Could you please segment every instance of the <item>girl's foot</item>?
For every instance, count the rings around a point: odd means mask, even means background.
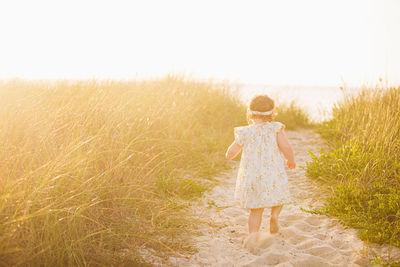
[[[279,230],[278,222],[277,218],[271,217],[270,220],[270,233],[273,234],[277,233]]]

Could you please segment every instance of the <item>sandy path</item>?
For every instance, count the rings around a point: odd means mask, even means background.
[[[248,211],[233,205],[233,198],[238,162],[232,162],[233,169],[215,178],[220,183],[200,199],[197,205],[193,205],[192,211],[210,223],[199,226],[203,236],[194,237],[199,253],[180,258],[173,257],[169,259],[169,265],[174,266],[302,266],[310,267],[315,266],[369,266],[375,252],[385,258],[388,254],[388,246],[367,245],[357,237],[356,230],[346,228],[339,224],[336,219],[321,215],[315,215],[304,212],[300,208],[310,209],[321,205],[323,197],[327,195],[326,188],[305,176],[305,171],[298,166],[305,166],[306,161],[310,160],[308,150],[317,154],[324,145],[319,135],[310,130],[287,131],[287,135],[293,147],[298,167],[293,171],[287,170],[291,193],[296,200],[295,204],[284,206],[279,219],[280,233],[273,235],[269,234],[269,219],[270,209],[265,209],[261,228],[261,232],[247,237],[247,227]],[[391,253],[392,257],[400,255],[399,250],[395,249]]]

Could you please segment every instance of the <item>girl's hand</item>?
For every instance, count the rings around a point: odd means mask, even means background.
[[[286,164],[289,169],[294,169],[296,167],[296,163],[293,161],[287,161]]]
[[[242,148],[243,147],[234,141],[230,146],[227,151],[226,154],[226,158],[230,160],[236,157],[240,152]]]
[[[297,166],[296,165],[292,148],[287,138],[283,129],[281,129],[277,134],[277,141],[279,149],[284,155],[287,160],[286,164],[289,169],[293,169]]]

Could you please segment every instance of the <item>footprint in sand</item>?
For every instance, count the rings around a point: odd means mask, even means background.
[[[303,220],[310,225],[314,226],[318,226],[325,225],[327,221],[327,219],[322,218],[325,216],[312,216],[314,215],[307,217]]]
[[[313,236],[316,238],[322,241],[326,240],[328,237],[327,233],[317,233]]]
[[[226,216],[233,217],[237,217],[243,215],[243,211],[239,209],[236,207],[229,207],[224,210],[224,215]]]
[[[264,232],[256,232],[247,236],[244,241],[244,247],[249,249],[260,248],[266,249],[267,248],[272,244],[273,244],[276,238],[276,235],[274,235]]]
[[[302,259],[294,261],[293,264],[293,266],[300,267],[318,267],[325,266],[323,267],[334,266],[331,264],[329,264],[328,260],[325,259],[321,257],[317,256],[310,255],[304,254],[302,258],[301,256]]]
[[[284,217],[282,216],[281,220],[285,220],[292,223],[292,222],[300,220],[303,220],[304,218],[304,216],[302,215],[288,215]]]
[[[337,253],[337,250],[329,246],[323,245],[318,247],[313,247],[305,251],[305,253],[316,256],[325,257],[323,258],[332,256]]]
[[[305,241],[300,243],[295,246],[296,248],[296,250],[303,251],[304,251],[311,248],[315,247],[317,245],[316,243],[317,241],[315,239],[311,238],[307,238]]]
[[[292,266],[289,264],[290,265],[287,264],[290,258],[289,256],[283,254],[269,253],[264,253],[249,263],[242,266],[250,267],[257,266]]]
[[[294,231],[290,229],[284,229],[286,230],[282,230],[282,232],[284,236],[288,243],[294,246],[295,246],[303,242],[309,238],[307,236],[301,235]]]
[[[318,228],[315,226],[313,226],[304,222],[299,222],[301,223],[297,223],[293,226],[299,231],[306,232],[306,233],[315,232]]]

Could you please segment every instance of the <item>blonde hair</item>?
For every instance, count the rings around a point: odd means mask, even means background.
[[[249,101],[248,108],[249,109],[253,111],[266,112],[274,109],[275,107],[274,100],[272,99],[267,95],[256,95]],[[275,113],[273,110],[272,114],[268,115],[255,115],[248,111],[247,114],[247,120],[250,125],[255,119],[259,119],[265,122],[268,121],[270,122],[274,121],[275,117]]]

